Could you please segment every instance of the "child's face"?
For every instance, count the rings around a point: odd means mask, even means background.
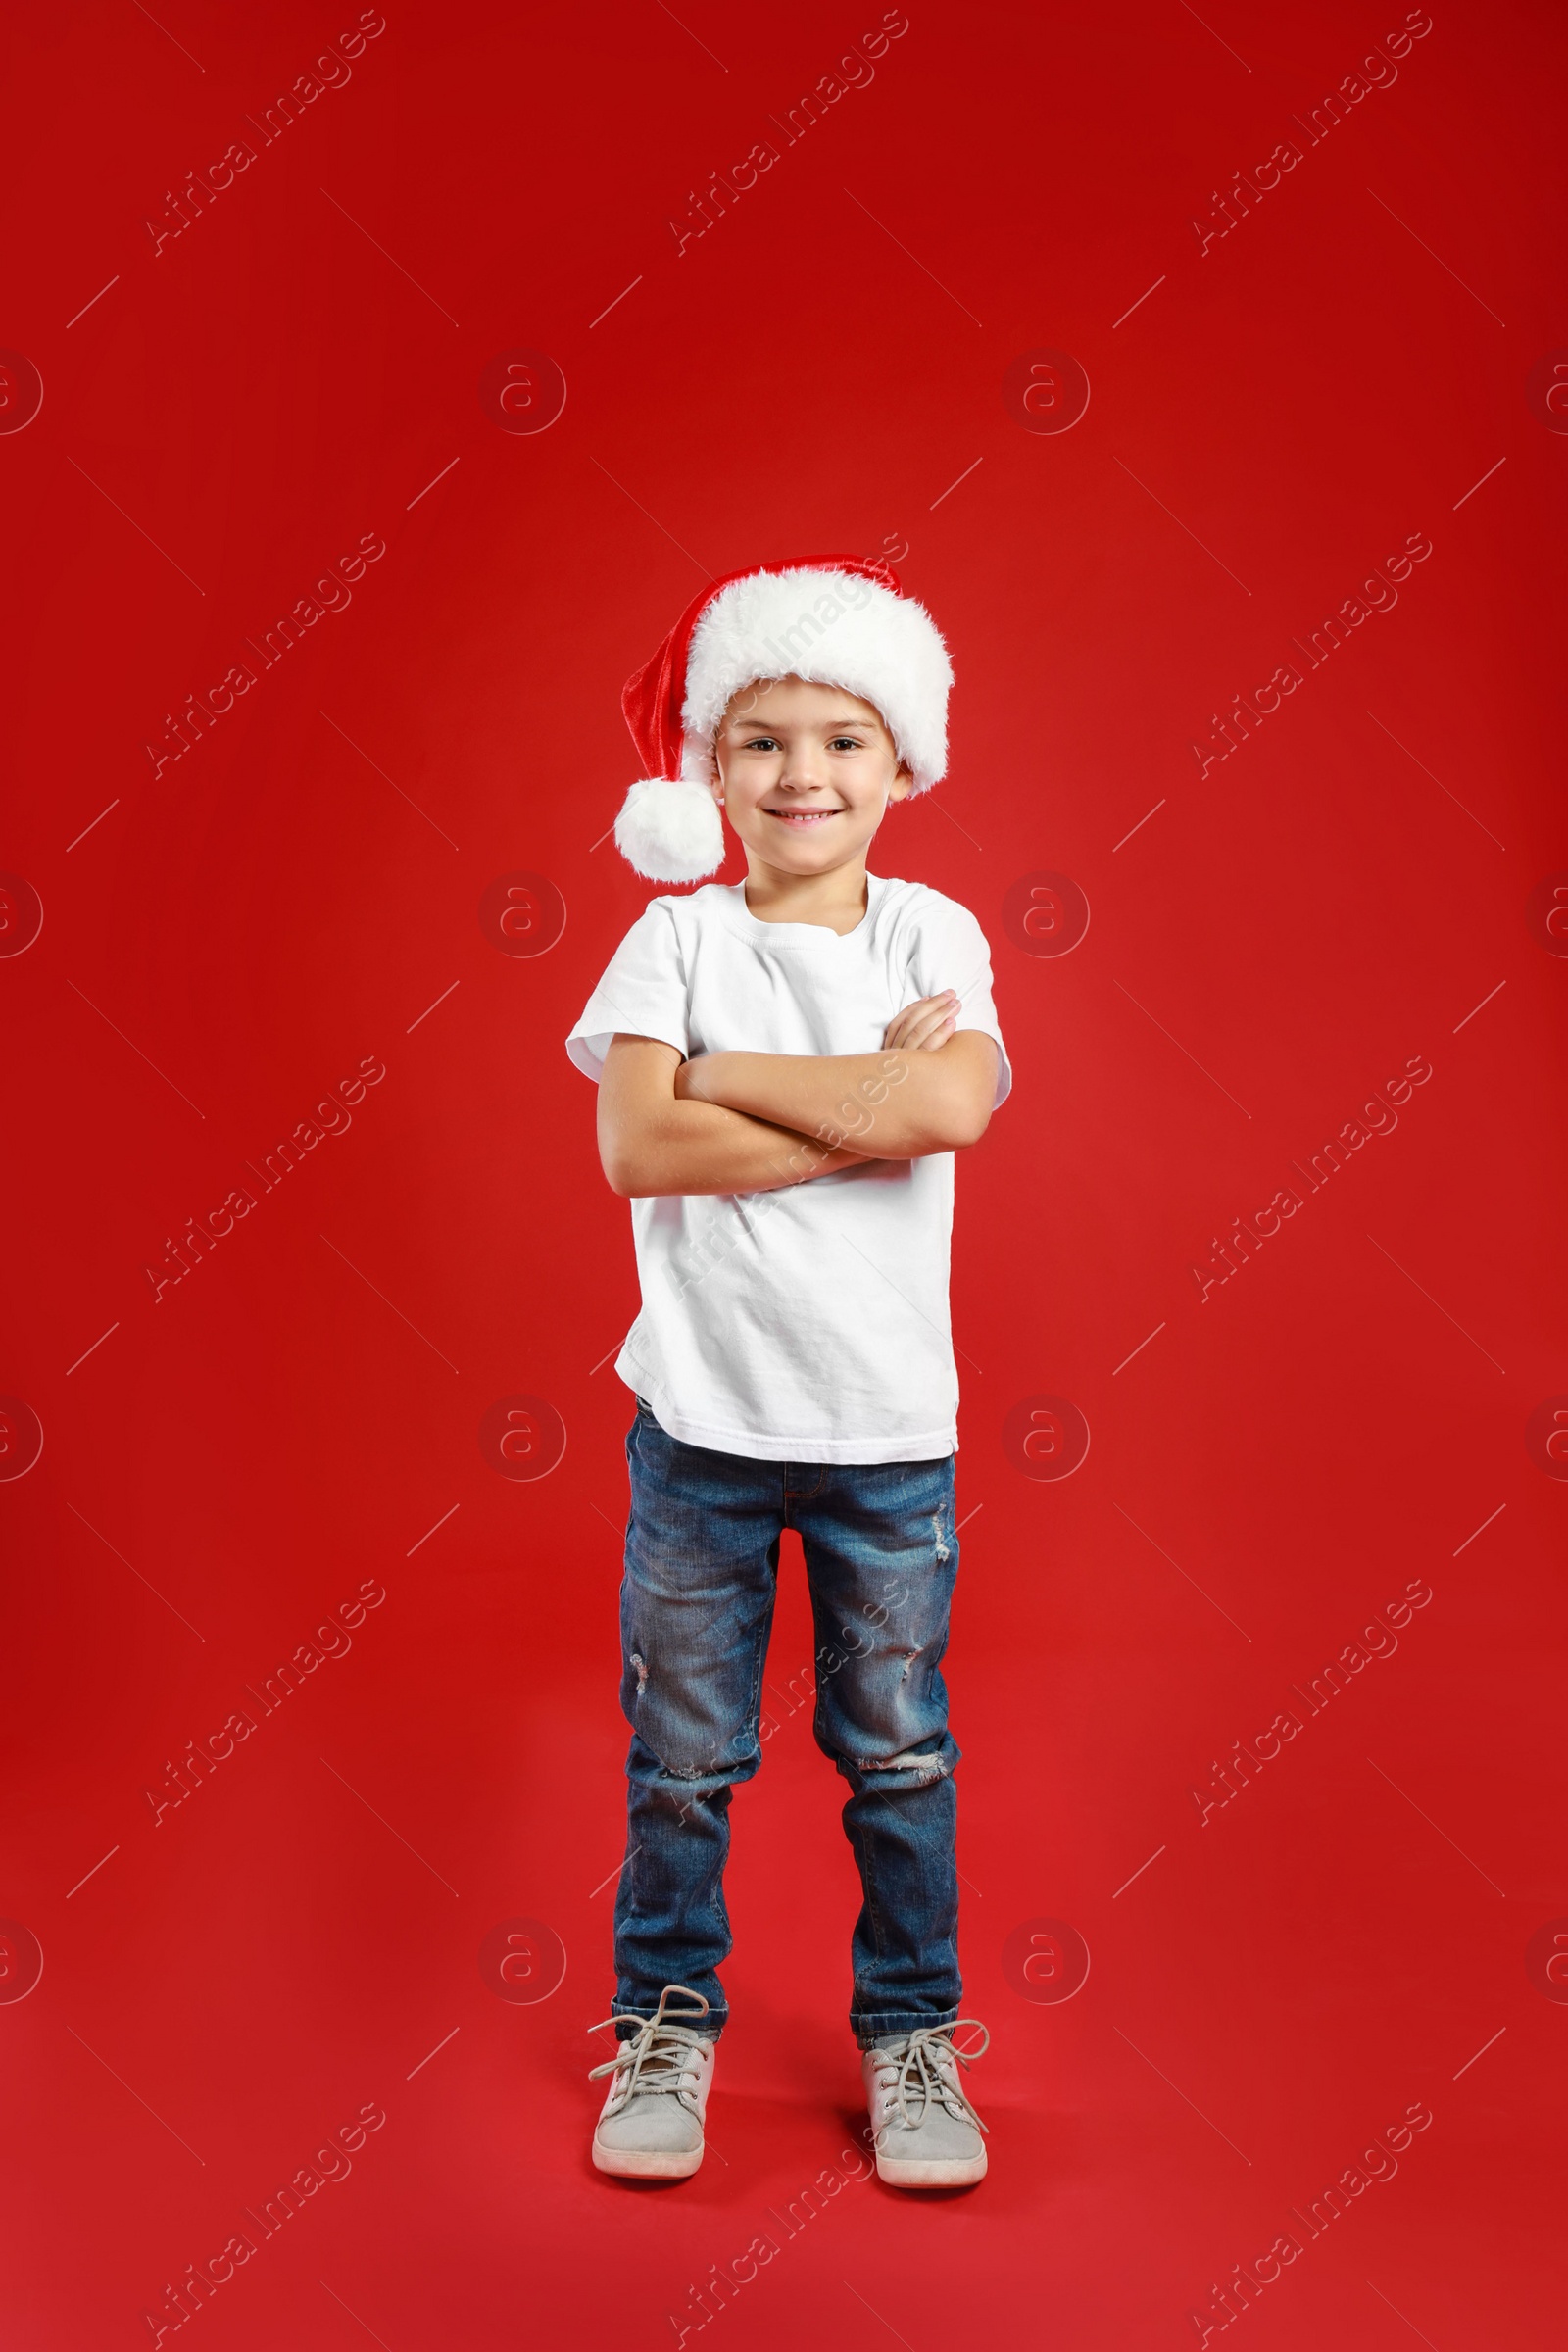
[[[719,777],[713,788],[748,853],[771,866],[799,874],[822,874],[863,856],[891,801],[905,798],[911,789],[911,775],[900,762],[891,735],[874,706],[843,690],[791,677],[750,685],[734,697],[714,740]]]

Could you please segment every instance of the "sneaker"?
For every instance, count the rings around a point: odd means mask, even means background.
[[[635,2035],[620,2042],[615,2057],[590,2071],[590,2081],[609,2074],[612,2079],[593,2140],[592,2155],[595,2168],[615,2176],[677,2180],[694,2174],[703,2162],[705,2111],[713,2072],[714,2042],[694,2032],[692,2022],[708,2013],[708,1999],[681,1986],[665,1985],[654,2016],[643,2022]],[[671,1995],[696,2006],[671,2008]]]
[[[967,2019],[884,2039],[862,2054],[862,2068],[873,2133],[878,2176],[886,2182],[908,2188],[958,2186],[976,2182],[987,2173],[986,2128],[962,2088],[959,2072],[989,2047],[989,2032],[977,2020]],[[977,2026],[984,2039],[965,2050],[956,2047],[951,2036],[962,2026]]]

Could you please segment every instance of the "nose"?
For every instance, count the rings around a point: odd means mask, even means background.
[[[827,782],[825,755],[821,747],[807,740],[795,740],[786,750],[784,769],[779,779],[779,787],[787,791],[808,792],[822,786]]]

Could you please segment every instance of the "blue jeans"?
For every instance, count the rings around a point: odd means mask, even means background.
[[[779,1464],[691,1446],[668,1436],[641,1399],[626,1445],[632,1495],[621,1592],[622,1706],[633,1732],[628,1760],[628,1841],[614,1907],[617,2017],[650,2017],[666,1983],[690,1986],[711,2004],[702,2031],[717,2035],[728,2014],[716,1970],[732,1947],[722,1891],[732,1787],[753,1777],[761,1762],[760,1702],[783,1528],[798,1529],[805,1553],[816,1638],[814,1738],[851,1788],[842,1815],[864,1895],[853,1936],[851,2024],[858,2042],[955,2021],[960,2012],[954,1769],[961,1754],[949,1732],[941,1661],[959,1551],[953,1521],[954,1458],[874,1465]]]

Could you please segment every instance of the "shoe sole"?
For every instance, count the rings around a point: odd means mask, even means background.
[[[876,2167],[879,2178],[887,2184],[915,2189],[970,2185],[986,2176],[988,2161],[986,2149],[982,2148],[977,2156],[969,2160],[901,2159],[876,2156]]]
[[[703,2146],[687,2151],[648,2151],[606,2146],[596,2134],[592,2146],[592,2161],[597,2170],[614,2177],[675,2180],[690,2177],[701,2167],[705,2151]]]

